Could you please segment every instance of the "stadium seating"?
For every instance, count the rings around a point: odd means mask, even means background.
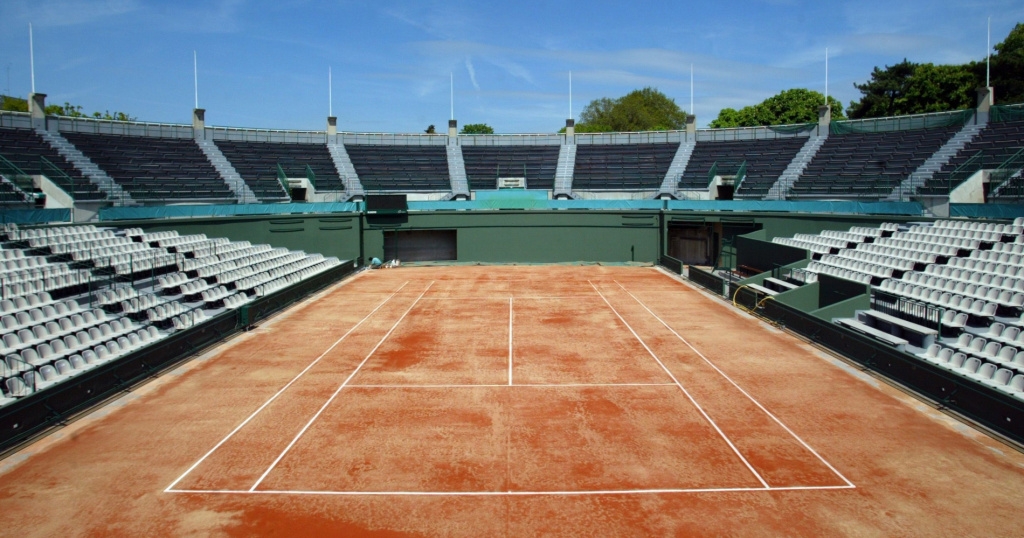
[[[72,132],[62,132],[63,136],[105,172],[138,202],[195,201],[235,201],[234,195],[193,139],[129,136]]]
[[[979,168],[994,169],[1024,146],[1024,121],[991,122],[983,128],[974,139],[963,148],[938,172],[924,185],[917,191],[921,194],[946,194]],[[959,168],[977,155],[973,166],[954,174]]]
[[[807,141],[806,136],[762,140],[748,140],[713,142],[698,141],[685,171],[678,184],[680,189],[703,189],[708,187],[710,170],[716,162],[746,163],[746,174],[735,195],[752,198],[760,198],[765,195]]]
[[[442,146],[402,146],[346,144],[346,150],[366,192],[394,191],[404,192],[427,191],[451,191],[446,148]]]
[[[48,388],[105,363],[126,356],[174,333],[194,326],[227,309],[235,309],[257,298],[338,265],[340,260],[220,238],[208,238],[202,234],[182,236],[173,231],[146,233],[136,228],[119,230],[88,225],[27,229],[5,225],[0,250],[0,281],[4,298],[0,303],[0,406]]]
[[[603,145],[577,145],[574,172],[572,190],[611,190],[622,191],[659,189],[678,148],[679,143],[662,143],[656,144]]]
[[[30,129],[16,129],[0,128],[0,155],[8,160],[28,174],[38,174],[42,170],[44,174],[79,201],[104,200],[106,196],[77,169],[69,163],[38,134]],[[48,173],[41,166],[40,158],[44,158],[72,179],[70,183],[58,174]]]
[[[958,131],[958,126],[948,127],[866,133],[832,134],[825,142],[799,178],[790,189],[788,197],[846,198],[858,198],[875,199],[887,196],[903,181],[907,178]]]
[[[278,165],[287,177],[298,178],[307,177],[306,166],[312,171],[315,179],[315,186],[318,192],[335,191],[344,191],[344,185],[332,159],[326,144],[262,142],[214,140],[216,145],[261,201],[275,201],[286,197],[278,178]]]
[[[488,189],[496,189],[498,177],[525,177],[527,189],[553,189],[560,146],[462,146],[462,151],[467,176],[471,190]]]

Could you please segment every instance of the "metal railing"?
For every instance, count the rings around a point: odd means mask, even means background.
[[[1008,180],[1021,172],[1024,167],[1024,148],[1021,148],[1015,153],[999,165],[996,169],[992,171],[989,177],[990,188],[990,192],[995,192],[1001,188]]]
[[[69,175],[44,157],[40,156],[39,174],[45,176],[64,191],[71,199],[74,202],[76,198],[75,191],[75,179]]]

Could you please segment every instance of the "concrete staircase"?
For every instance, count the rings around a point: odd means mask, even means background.
[[[58,133],[40,129],[36,129],[37,133],[52,147],[77,169],[116,205],[131,205],[133,201],[128,193],[108,175],[73,145]]]
[[[659,198],[666,195],[676,196],[679,180],[685,171],[696,144],[696,140],[692,140],[680,144],[680,145],[668,169],[664,178],[658,194]]]
[[[896,201],[906,197],[904,193],[909,195],[913,194],[939,171],[984,128],[987,122],[979,122],[972,124],[967,124],[932,155],[916,170],[896,187],[884,200],[891,201]]]
[[[213,141],[205,139],[196,139],[197,144],[217,171],[228,187],[234,193],[239,204],[254,203],[259,202],[258,198],[249,187],[244,180],[219,149]]]
[[[785,199],[786,194],[792,185],[797,181],[823,144],[827,139],[827,133],[820,135],[811,135],[765,196],[766,200],[780,200]]]
[[[355,197],[365,197],[365,192],[355,169],[345,148],[344,143],[328,143],[328,149],[337,170],[344,184],[348,199],[350,200]]]
[[[572,185],[575,160],[577,146],[574,143],[570,145],[562,145],[559,152],[553,193],[556,198],[561,194],[573,199],[572,189]]]
[[[449,198],[455,199],[459,197],[470,198],[470,192],[461,146],[450,144],[446,146],[447,154],[447,158],[452,192]]]

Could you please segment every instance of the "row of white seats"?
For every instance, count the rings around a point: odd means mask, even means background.
[[[201,268],[215,265],[222,262],[232,261],[249,256],[274,250],[270,245],[257,245],[236,249],[231,249],[221,253],[187,259],[185,259],[179,262],[179,270],[184,271],[197,270]],[[279,249],[286,252],[288,249]]]
[[[51,245],[49,250],[54,254],[69,254],[73,256],[76,252],[104,247],[111,247],[134,243],[129,238],[116,236],[98,239],[81,241],[63,244]]]
[[[172,321],[174,329],[181,330],[186,329],[203,322],[208,319],[204,311],[197,308],[173,317]]]
[[[122,230],[125,237],[130,237],[141,236],[146,232],[141,228],[127,228]]]
[[[845,258],[837,255],[823,255],[819,261],[825,264],[851,270],[881,278],[891,278],[893,273],[893,268],[872,263]]]
[[[169,289],[179,287],[183,284],[194,280],[182,272],[175,272],[159,276],[156,278],[161,289]]]
[[[823,230],[819,235],[823,237],[838,239],[851,243],[862,243],[869,237],[874,237],[850,232],[834,230]]]
[[[23,250],[19,249],[12,249],[2,248],[0,251],[0,260],[14,260],[25,257]]]
[[[959,248],[947,245],[941,245],[929,242],[925,242],[907,239],[902,239],[891,237],[884,237],[876,240],[874,244],[916,252],[926,253],[944,257],[957,256],[960,250]]]
[[[146,243],[154,242],[165,239],[168,239],[179,236],[178,231],[165,231],[145,233],[135,236],[139,240]]]
[[[19,351],[6,353],[9,365],[12,357],[28,365],[37,366],[62,358],[82,350],[136,331],[140,328],[128,318],[121,319],[103,323],[86,332],[85,339],[89,346],[83,346],[82,342],[76,335],[68,335],[61,339],[56,339],[30,347],[24,348]],[[77,344],[74,348],[69,348],[69,340],[71,344]]]
[[[893,234],[892,238],[906,240],[921,243],[935,244],[953,247],[960,249],[975,250],[981,247],[982,241],[976,239],[947,237],[925,234],[909,231],[907,232],[898,232]]]
[[[216,275],[217,282],[221,284],[232,283],[243,278],[266,271],[269,271],[288,264],[305,258],[306,254],[300,251],[287,254],[283,256],[271,258],[260,262]]]
[[[118,303],[139,296],[138,290],[133,287],[127,286],[97,290],[95,293],[97,304],[102,305],[108,305]]]
[[[1024,305],[1024,293],[994,287],[956,281],[923,273],[912,272],[904,275],[903,280],[897,282],[923,287],[929,290],[991,302],[1010,308],[1018,308]]]
[[[32,281],[10,284],[5,284],[0,288],[0,292],[5,297],[13,297],[22,296],[44,292],[53,291],[79,285],[86,284],[92,281],[92,274],[88,271],[76,271],[65,275],[40,279]]]
[[[992,250],[975,250],[970,253],[969,258],[976,259],[988,262],[994,262],[1004,264],[1020,266],[1024,265],[1024,256],[1007,252],[1000,252]]]
[[[25,310],[53,303],[54,301],[49,293],[44,291],[39,293],[34,293],[7,299],[0,300],[0,314],[14,313]]]
[[[858,245],[855,250],[875,254],[879,254],[916,263],[921,263],[932,264],[936,262],[937,255],[933,253],[927,253],[918,251],[914,251],[873,243],[863,243]]]
[[[114,257],[122,255],[129,255],[149,250],[149,246],[141,243],[128,243],[122,245],[99,247],[77,251],[72,254],[72,259],[76,261],[93,261],[96,267],[108,267],[118,260]]]
[[[78,313],[81,309],[78,303],[72,299],[68,299],[13,313],[0,315],[0,325],[3,333],[12,332],[73,314]]]
[[[26,229],[16,229],[8,231],[8,234],[11,239],[16,241],[44,237],[58,237],[70,235],[80,235],[88,233],[96,232],[97,228],[93,225],[79,225],[77,226],[55,227],[49,227]]]
[[[156,306],[165,303],[165,299],[156,295],[149,294],[145,294],[128,299],[120,302],[121,311],[125,313],[136,313]]]
[[[6,339],[6,333],[0,344],[6,351],[12,351],[57,338],[61,338],[67,335],[89,330],[107,321],[108,317],[100,308],[90,311],[85,311],[49,321],[18,330],[10,339]]]
[[[997,243],[993,245],[992,252],[1004,252],[1012,254],[1024,254],[1024,243],[1018,243]]]
[[[251,299],[245,292],[240,292],[228,296],[223,299],[224,306],[229,309],[237,308],[251,301]]]
[[[254,287],[256,296],[263,296],[290,285],[320,273],[340,264],[338,258],[330,257],[314,265],[304,268],[297,272],[288,273],[286,275]]]
[[[1024,267],[995,262],[978,260],[970,258],[953,257],[948,261],[948,265],[955,268],[965,269],[984,272],[1002,276],[1007,276],[1019,278],[1024,278]]]
[[[962,352],[956,352],[952,349],[939,346],[938,350],[932,355],[933,347],[918,357],[940,367],[963,376],[974,381],[991,387],[1024,401],[1024,373],[1019,373],[1016,368],[1017,363],[1024,367],[1024,357],[1021,363],[1014,362],[1006,366],[1014,366],[1014,368],[1002,367],[995,363],[984,361],[977,357],[970,357]]]
[[[199,278],[187,282],[179,286],[181,293],[185,295],[193,295],[204,291],[212,287],[205,279]]]
[[[1018,352],[1018,348],[1013,344],[1004,344],[1001,340],[990,339],[980,335],[976,335],[966,332],[960,335],[955,342],[947,345],[955,350],[979,357],[985,360],[1000,363],[1011,363]],[[1024,372],[1024,365],[1022,365],[1022,372]]]
[[[892,279],[883,282],[879,289],[911,300],[936,306],[956,313],[973,314],[980,317],[993,317],[999,306],[992,302],[992,306],[987,306],[989,303],[981,299],[976,299],[953,293],[934,289],[922,285],[912,284]],[[956,322],[956,327],[963,327],[967,320],[965,318],[964,323]]]
[[[158,305],[146,311],[147,319],[151,322],[155,322],[164,320],[188,311],[188,307],[177,301],[171,301]]]
[[[46,237],[31,238],[27,240],[30,247],[35,248],[46,248],[55,245],[73,244],[82,241],[116,237],[113,231],[103,231],[91,232],[75,235],[52,236]]]
[[[232,242],[226,238],[213,238],[207,240],[189,244],[176,246],[175,251],[181,253],[193,253],[194,257],[200,257],[223,251],[231,251],[235,244],[242,245],[235,248],[241,248],[249,246],[249,241]]]
[[[867,237],[872,237],[874,238],[881,237],[884,231],[882,227],[874,227],[854,226],[849,229],[849,233],[861,235]],[[893,224],[896,228],[898,231],[898,225]]]
[[[158,246],[165,248],[182,246],[195,243],[198,243],[206,240],[207,236],[204,234],[192,234],[190,235],[172,237],[156,240]]]
[[[244,256],[240,258],[216,263],[197,268],[198,276],[205,277],[215,276],[232,270],[244,268],[260,262],[268,261],[287,256],[289,252],[287,248],[277,248],[269,251],[251,255]]]
[[[239,279],[234,283],[237,289],[249,290],[266,283],[286,275],[306,270],[307,268],[327,261],[334,260],[334,263],[323,268],[325,269],[338,264],[337,258],[331,258],[324,260],[322,255],[316,254],[301,259],[297,261],[274,268],[268,270],[251,276]]]
[[[1017,218],[1013,224],[990,223],[977,220],[938,220],[933,223],[933,227],[940,228],[962,229],[989,232],[996,232],[1008,235],[1016,235],[1024,233],[1024,219]]]
[[[805,269],[815,273],[822,273],[853,281],[867,284],[871,283],[872,277],[870,274],[825,264],[815,261],[811,261]]]
[[[119,275],[127,275],[141,271],[147,271],[153,269],[161,269],[166,267],[175,265],[179,259],[176,254],[161,254],[148,258],[140,260],[132,258],[130,261],[114,264],[114,270]]]
[[[849,242],[844,240],[826,237],[816,234],[807,234],[799,233],[794,235],[793,239],[799,240],[815,244],[818,244],[832,248],[848,248]]]
[[[831,247],[792,238],[780,237],[772,238],[773,243],[804,249],[819,254],[827,254],[831,252]]]
[[[839,252],[838,256],[849,259],[866,262],[900,271],[906,271],[913,270],[915,266],[915,262],[913,261],[891,256],[852,249],[845,249]]]
[[[10,271],[0,273],[0,282],[9,283],[26,282],[66,275],[75,271],[66,264],[52,264],[50,265],[29,269]]]
[[[916,226],[909,228],[908,233],[924,235],[942,239],[953,238],[979,241],[989,243],[1001,242],[1003,238],[1003,233],[959,229],[941,228],[937,228],[929,226]]]
[[[933,264],[926,266],[924,273],[927,274],[964,282],[995,287],[1017,292],[1024,292],[1024,278],[1013,277],[954,267],[947,265]]]
[[[73,354],[65,358],[58,359],[51,364],[42,365],[38,369],[24,372],[19,376],[8,377],[5,381],[7,392],[4,398],[14,398],[23,397],[66,380],[105,363],[115,360],[137,349],[151,344],[164,336],[152,327],[153,331],[142,329],[102,344],[98,344],[79,353]]]
[[[213,303],[227,297],[235,292],[227,289],[227,286],[217,286],[202,292],[201,296],[204,303]]]
[[[15,259],[0,261],[0,272],[7,272],[35,268],[49,265],[50,263],[44,256],[24,256]]]
[[[1020,349],[1024,349],[1024,333],[1019,326],[1005,324],[998,322],[991,324],[987,331],[978,335],[991,340],[997,341],[1005,345],[1015,346]]]

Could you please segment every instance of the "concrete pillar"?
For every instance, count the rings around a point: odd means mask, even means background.
[[[688,138],[695,136],[696,130],[696,116],[692,114],[687,114],[685,120],[685,130],[687,134]]]
[[[567,136],[574,136],[575,132],[575,123],[574,119],[567,119],[565,127],[566,127],[566,132],[565,130]]]
[[[451,119],[448,123],[448,137],[456,137],[458,133],[457,130],[457,120]]]
[[[977,89],[977,108],[978,112],[988,112],[990,108],[994,105],[994,88],[990,87],[981,87]]]
[[[197,108],[193,110],[193,117],[192,119],[194,134],[195,139],[201,139],[205,138],[205,109]]]
[[[823,133],[827,134],[829,131],[831,120],[831,107],[828,105],[819,106],[818,113],[818,134],[820,135]]]
[[[30,93],[28,101],[29,112],[31,116],[31,121],[33,128],[42,129],[46,129],[46,121],[45,104],[46,94],[36,93]]]
[[[330,138],[337,135],[337,117],[329,116],[327,119],[327,134]]]

